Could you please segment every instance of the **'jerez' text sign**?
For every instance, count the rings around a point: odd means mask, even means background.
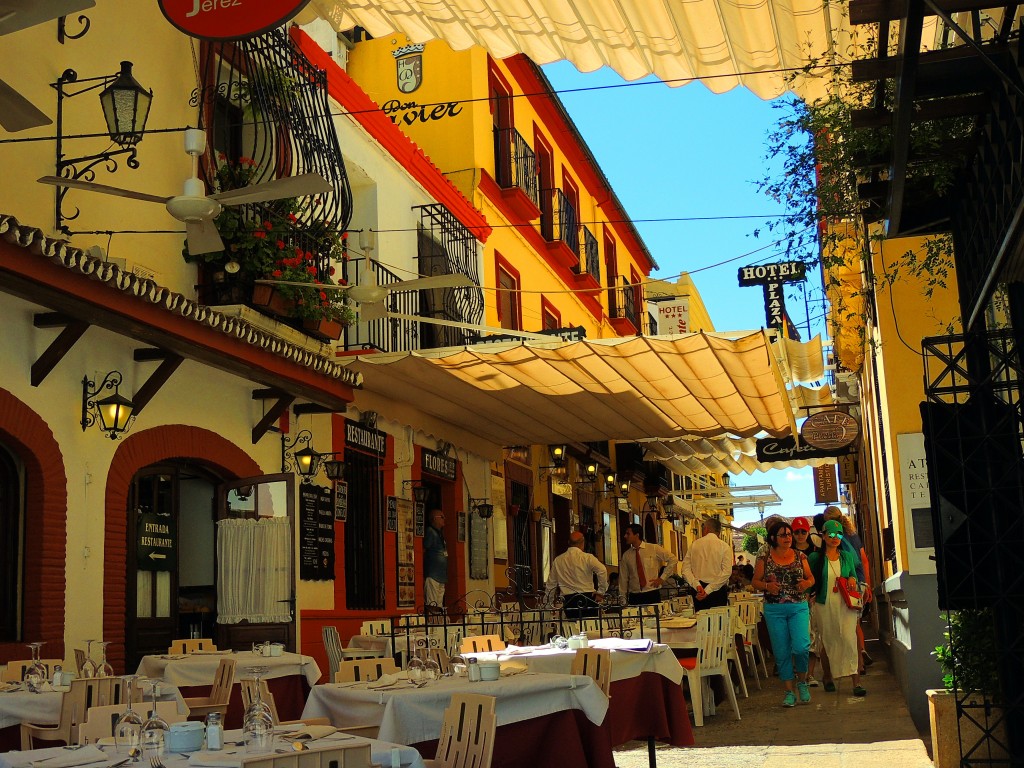
[[[171,24],[189,36],[207,40],[237,40],[249,38],[280,26],[295,16],[310,0],[158,0],[161,10]]]

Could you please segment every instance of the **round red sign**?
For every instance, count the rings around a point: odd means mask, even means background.
[[[161,9],[167,19],[176,27],[187,35],[208,40],[236,40],[251,37],[279,26],[291,18],[307,4],[310,0],[158,0]]]

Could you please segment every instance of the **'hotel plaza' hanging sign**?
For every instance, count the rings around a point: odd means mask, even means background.
[[[161,10],[170,23],[187,35],[206,40],[237,40],[252,37],[279,26],[294,17],[310,0],[158,0]]]
[[[758,285],[763,286],[766,314],[766,327],[782,328],[785,311],[783,291],[783,285],[787,283],[801,282],[805,280],[805,265],[800,261],[782,262],[783,263],[753,265],[739,268],[738,273],[739,287],[746,287]]]

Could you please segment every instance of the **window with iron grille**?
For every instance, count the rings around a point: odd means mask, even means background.
[[[352,194],[328,101],[326,74],[311,64],[280,28],[246,40],[203,43],[200,54],[199,86],[193,91],[190,104],[198,109],[198,121],[207,133],[209,148],[201,160],[201,175],[210,191],[219,191],[231,177],[230,169],[244,164],[244,186],[315,172],[327,180],[332,188],[328,193],[294,199],[252,203],[237,207],[241,220],[255,226],[267,220],[288,228],[288,246],[314,253],[319,280],[329,276],[333,254],[326,243],[337,243],[352,218]],[[233,297],[218,296],[216,287],[207,279],[200,298],[209,304]],[[203,266],[222,267],[212,255]]]
[[[462,274],[468,276],[475,284],[480,285],[477,239],[444,205],[432,204],[418,207],[421,217],[418,238],[418,270],[420,275],[429,277],[450,274]],[[481,324],[483,319],[483,298],[481,289],[475,288],[445,288],[419,291],[419,315],[458,323]],[[476,339],[477,333],[467,330],[423,323],[421,333],[421,349],[464,345]]]
[[[345,454],[346,472],[349,500],[347,520],[345,524],[345,557],[346,607],[350,609],[381,609],[385,608],[384,585],[384,561],[383,538],[385,499],[383,485],[383,475],[379,458],[350,448]]]

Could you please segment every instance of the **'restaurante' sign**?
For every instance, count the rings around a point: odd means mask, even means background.
[[[167,20],[182,32],[193,37],[209,40],[237,40],[254,36],[279,26],[290,19],[307,4],[310,0],[158,0],[159,5]]]

